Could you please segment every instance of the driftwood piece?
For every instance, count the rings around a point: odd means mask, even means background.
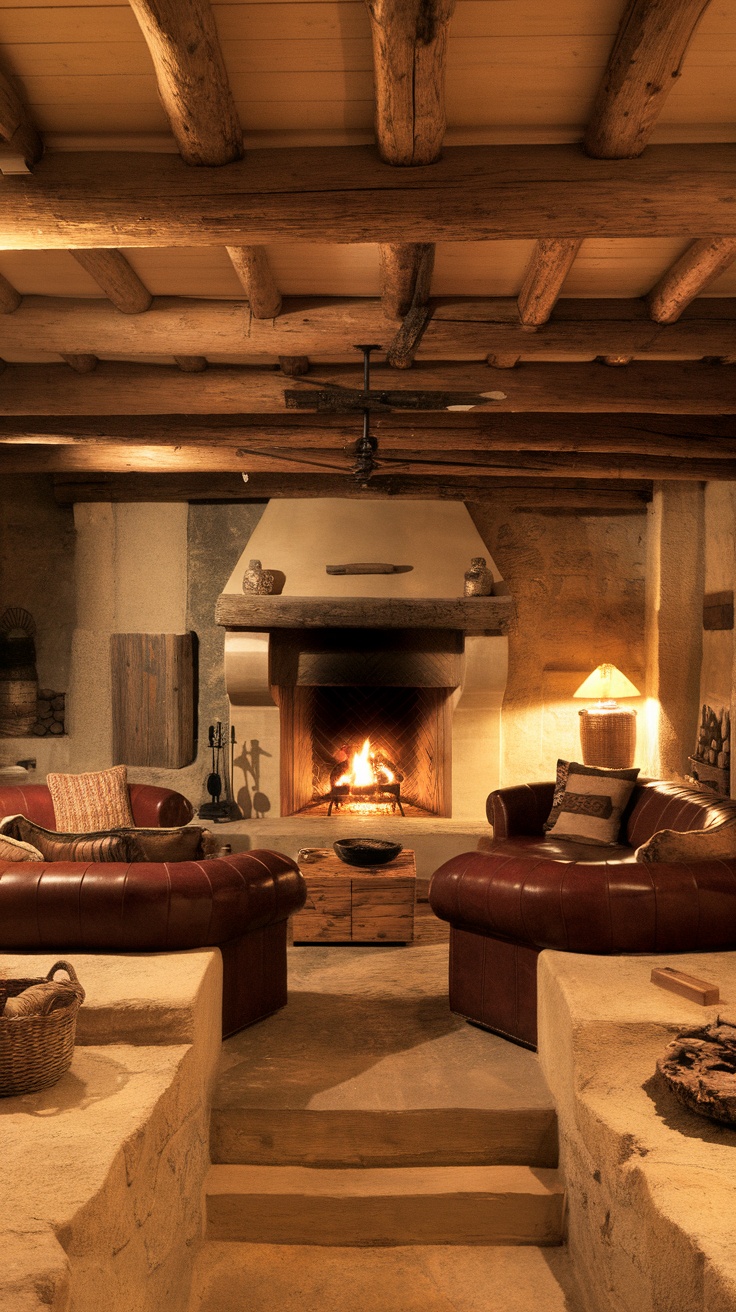
[[[651,973],[651,982],[669,991],[676,993],[704,1006],[717,1004],[720,1000],[719,987],[715,985],[684,972],[678,971],[668,967],[653,969]]]
[[[682,1031],[668,1046],[664,1056],[657,1061],[657,1070],[677,1098],[689,1109],[699,1114],[729,1125],[736,1125],[736,1026],[719,1017],[714,1024]]]

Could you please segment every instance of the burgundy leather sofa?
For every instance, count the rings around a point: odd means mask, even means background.
[[[536,974],[538,953],[545,948],[593,954],[675,953],[736,948],[736,860],[711,860],[682,864],[638,863],[634,850],[662,828],[686,831],[736,824],[736,801],[661,781],[638,781],[622,821],[620,845],[613,847],[592,846],[549,838],[542,827],[551,809],[554,783],[537,783],[499,790],[488,796],[487,813],[495,835],[481,850],[455,857],[436,870],[428,897],[435,914],[450,923],[450,1009],[489,1029],[533,1048],[537,1042]]]
[[[0,949],[16,951],[164,952],[218,946],[223,958],[223,1037],[283,1007],[287,1001],[286,934],[288,917],[305,903],[306,885],[294,861],[272,851],[258,850],[220,858],[170,863],[0,862]],[[194,816],[190,801],[174,791],[145,785],[129,786],[132,813],[137,827],[164,827],[184,825]],[[44,784],[21,787],[0,787],[0,816],[21,813],[48,829],[56,829],[52,800]]]

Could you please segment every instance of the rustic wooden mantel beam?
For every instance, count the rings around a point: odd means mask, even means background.
[[[495,380],[483,363],[419,363],[410,374],[374,367],[373,388],[399,401],[417,391],[428,390],[436,396],[436,407],[396,412],[421,427],[430,415],[447,414],[446,405],[475,404],[467,419],[479,415],[566,413],[591,414],[724,415],[736,413],[736,365],[662,361],[632,363],[627,369],[607,369],[596,363],[529,363]],[[306,378],[302,369],[288,378],[270,368],[214,365],[204,373],[206,357],[178,355],[178,367],[100,361],[93,376],[76,377],[58,365],[8,364],[0,377],[0,415],[187,415],[280,416],[301,424],[314,422],[309,413],[286,405],[286,389],[303,397],[305,406],[320,411],[320,419],[336,417],[328,414],[329,392],[322,401],[321,391],[332,388],[362,391],[362,370],[353,366],[314,365]],[[69,362],[81,371],[90,356],[69,356]],[[355,430],[355,418],[343,413],[343,423]],[[384,417],[377,411],[374,424]]]
[[[272,358],[275,364],[281,356],[307,356],[315,365],[321,357],[351,360],[355,342],[377,342],[387,347],[396,330],[395,321],[385,319],[380,302],[366,299],[287,298],[277,319],[258,319],[251,315],[247,303],[179,298],[155,298],[147,314],[122,315],[102,299],[49,298],[26,296],[17,311],[0,317],[0,356],[31,352],[161,357],[192,355]],[[731,298],[698,299],[675,324],[659,325],[650,321],[644,300],[559,300],[552,319],[531,332],[520,322],[514,298],[445,299],[434,302],[432,316],[418,346],[418,361],[485,361],[489,355],[526,359],[613,356],[683,359],[736,356],[736,305]],[[488,378],[488,391],[511,383],[505,374],[503,380]]]
[[[680,257],[665,273],[649,294],[647,301],[652,319],[659,323],[674,323],[681,315],[684,309],[705,289],[730,267],[736,259],[736,238],[716,237],[694,241]]]
[[[217,166],[239,159],[243,153],[243,134],[230,88],[209,0],[130,0],[131,7],[140,26],[153,60],[160,96],[182,158],[190,165]]]
[[[638,156],[646,147],[665,100],[680,76],[687,48],[699,21],[709,4],[709,0],[629,0],[625,10],[584,138],[584,150],[595,158],[619,159]]]
[[[121,251],[114,249],[103,249],[95,248],[87,249],[73,248],[69,252],[94,280],[114,306],[120,311],[126,314],[139,314],[148,310],[153,300],[152,296]]]
[[[432,167],[397,169],[383,164],[370,147],[253,150],[246,159],[219,170],[189,169],[176,155],[102,152],[49,153],[37,166],[33,176],[3,179],[3,244],[6,249],[92,247],[257,245],[276,240],[393,243],[551,237],[691,236],[709,232],[736,237],[736,160],[730,144],[652,146],[643,160],[591,161],[575,145],[450,147]]]

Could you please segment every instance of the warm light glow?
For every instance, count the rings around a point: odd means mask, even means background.
[[[621,671],[609,663],[603,663],[596,668],[584,681],[572,695],[576,698],[583,698],[605,702],[613,702],[620,698],[636,697],[640,696],[639,690],[633,684]]]
[[[360,752],[354,753],[350,767],[337,781],[338,786],[347,785],[354,787],[365,788],[394,782],[396,776],[382,761],[376,762],[377,752],[371,749],[370,739],[367,737]]]

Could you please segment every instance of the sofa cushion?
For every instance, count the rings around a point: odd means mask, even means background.
[[[736,859],[736,825],[731,824],[712,829],[705,829],[681,832],[667,829],[656,833],[635,851],[636,861],[648,863],[674,863],[706,861],[720,859]]]
[[[622,844],[601,845],[568,840],[551,835],[545,838],[516,836],[512,838],[499,840],[480,840],[478,850],[491,853],[495,856],[521,857],[525,860],[556,861],[569,864],[602,865],[613,863],[617,865],[635,863],[636,857],[633,849]]]
[[[121,827],[133,827],[135,822],[131,811],[127,780],[127,766],[121,765],[103,771],[72,774],[49,773],[47,783],[52,798],[57,829],[66,833],[100,833]]]
[[[14,838],[7,834],[0,833],[0,860],[13,862],[20,861],[43,861],[44,857],[40,850],[31,844]]]
[[[128,839],[130,856],[131,861],[162,862],[193,861],[213,854],[217,847],[217,841],[210,831],[198,826],[183,826],[172,828],[128,828],[117,831]]]
[[[705,790],[700,790],[672,781],[650,780],[636,785],[626,827],[626,841],[636,850],[656,833],[666,829],[682,832],[709,829],[736,823],[736,800]]]
[[[618,842],[622,815],[631,795],[638,770],[610,770],[584,766],[573,762],[568,765],[567,779],[559,811],[549,835],[569,841],[609,846]]]
[[[99,863],[126,862],[130,860],[128,838],[122,834],[84,834],[62,833],[45,829],[23,816],[5,817],[0,824],[0,832],[25,844],[29,844],[38,851],[45,862],[92,862]]]
[[[618,778],[636,780],[639,773],[639,768],[621,769],[611,769],[587,766],[577,762],[571,762],[558,758],[552,806],[548,817],[544,824],[544,832],[549,832],[555,824],[562,810],[564,798],[570,771],[573,770],[577,773],[608,776]]]

